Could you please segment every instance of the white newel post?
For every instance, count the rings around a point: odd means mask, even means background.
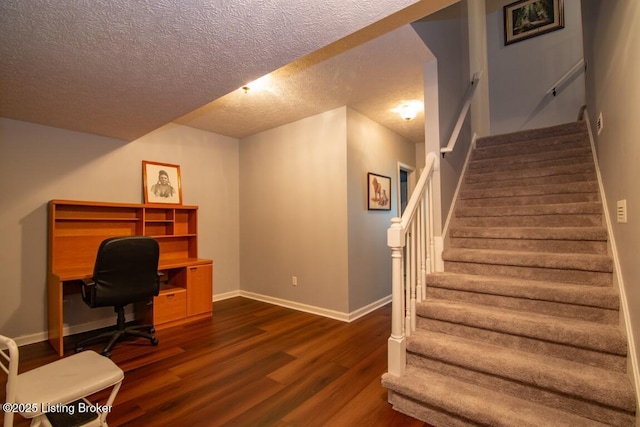
[[[406,346],[403,323],[404,312],[403,301],[403,256],[402,252],[405,245],[405,235],[400,224],[401,218],[393,218],[391,227],[388,229],[387,241],[388,245],[391,249],[392,265],[392,316],[391,335],[388,341],[388,372],[393,375],[400,376],[404,374],[406,363]]]

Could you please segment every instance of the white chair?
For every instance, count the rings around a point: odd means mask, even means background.
[[[5,427],[12,427],[14,413],[20,413],[24,418],[32,419],[31,426],[57,427],[67,425],[88,426],[107,426],[106,418],[122,383],[124,372],[111,360],[92,351],[86,351],[72,355],[18,375],[19,350],[13,339],[0,335],[0,366],[7,375],[6,402],[3,406]],[[86,397],[112,386],[111,394],[104,405],[92,404]]]

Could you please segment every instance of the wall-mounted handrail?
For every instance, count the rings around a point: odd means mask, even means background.
[[[447,153],[452,152],[461,132],[462,127],[467,116],[471,105],[472,99],[481,76],[482,76],[482,71],[475,73],[464,97],[464,103],[462,107],[455,126],[453,130],[450,138],[446,147],[441,148],[440,151],[443,157]]]
[[[557,94],[557,88],[564,84],[575,73],[579,70],[584,70],[585,63],[583,57],[568,71],[556,82],[546,91],[545,96],[553,95],[555,97]]]

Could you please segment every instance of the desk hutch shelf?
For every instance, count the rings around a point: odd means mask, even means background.
[[[105,238],[120,236],[141,235],[156,238],[160,247],[159,269],[163,274],[160,296],[154,298],[153,305],[141,304],[136,305],[136,318],[142,321],[151,322],[158,329],[210,317],[212,312],[212,279],[213,269],[212,260],[198,258],[197,206],[142,204],[131,204],[57,200],[51,200],[49,204],[48,245],[48,324],[49,340],[54,348],[63,356],[63,292],[73,291],[75,281],[91,277],[98,247]]]

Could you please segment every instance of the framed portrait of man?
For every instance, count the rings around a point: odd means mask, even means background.
[[[143,181],[144,203],[175,204],[182,205],[182,200],[180,166],[171,164],[148,161],[142,161],[143,171]]]

